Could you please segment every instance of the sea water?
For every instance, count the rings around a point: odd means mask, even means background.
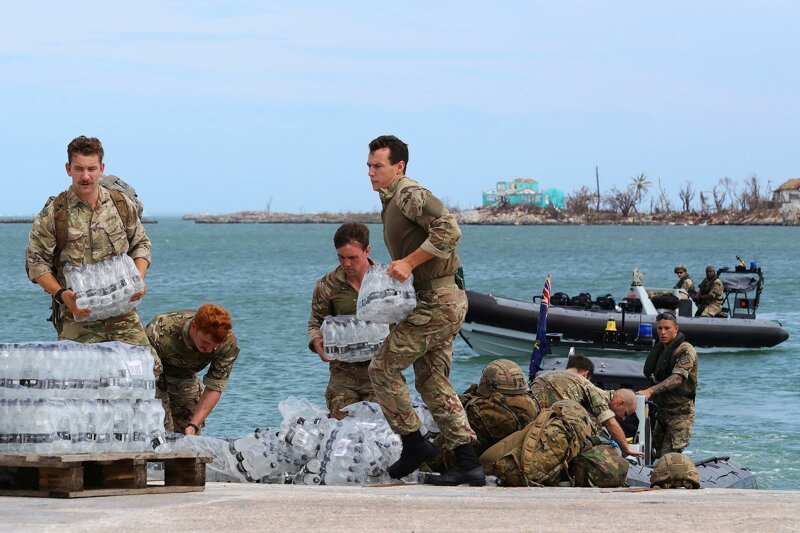
[[[687,453],[696,459],[725,454],[753,469],[763,488],[800,489],[800,426],[796,413],[800,400],[800,367],[796,359],[800,349],[800,250],[800,227],[464,226],[458,250],[465,268],[467,286],[473,290],[524,299],[540,294],[546,275],[552,274],[553,292],[605,294],[622,297],[635,267],[644,273],[646,285],[670,287],[677,281],[673,269],[677,263],[686,264],[695,282],[700,283],[706,264],[734,267],[736,254],[763,267],[766,281],[758,317],[781,321],[791,338],[778,347],[761,350],[700,350],[697,422]],[[293,394],[324,405],[324,391],[328,378],[327,365],[308,349],[306,325],[314,282],[338,264],[331,239],[338,225],[211,225],[166,218],[145,227],[153,243],[153,264],[146,279],[148,292],[138,310],[145,324],[160,312],[196,307],[205,302],[216,302],[231,310],[241,352],[221,401],[207,421],[205,435],[241,436],[258,427],[279,426],[278,402]],[[30,225],[0,223],[0,343],[55,339],[48,315],[49,297],[25,276],[23,257]],[[458,392],[479,379],[481,370],[491,359],[476,355],[461,339],[457,339],[451,379]],[[380,226],[372,225],[372,255],[378,261],[389,262]],[[413,388],[413,374],[407,373]]]

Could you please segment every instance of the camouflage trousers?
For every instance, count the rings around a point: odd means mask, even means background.
[[[369,366],[369,375],[375,390],[375,395],[391,428],[400,435],[412,433],[420,428],[421,422],[412,406],[409,389],[402,372],[410,366],[414,367],[416,388],[428,407],[441,432],[444,449],[451,449],[476,441],[475,434],[470,427],[463,407],[449,380],[454,340],[466,314],[467,304],[465,292],[454,287],[418,292],[418,305],[403,322],[395,325]]]
[[[116,341],[137,346],[145,346],[149,348],[154,359],[154,376],[157,383],[163,371],[161,360],[157,353],[151,346],[143,325],[136,311],[132,311],[119,316],[101,320],[79,322],[74,320],[70,314],[65,314],[62,319],[63,326],[58,338],[62,340],[70,340],[82,343],[95,343]],[[164,394],[160,389],[156,388],[156,398],[161,399],[165,412],[165,427],[172,425]]]
[[[361,401],[377,402],[368,371],[369,362],[347,363],[334,362],[330,364],[330,379],[325,393],[325,397],[330,416],[340,420],[347,415],[340,410],[346,406]]]
[[[679,406],[660,409],[656,426],[653,436],[653,445],[659,458],[671,452],[681,453],[688,445],[692,432],[695,419],[695,411],[693,401]]]
[[[202,394],[203,386],[196,375],[187,375],[175,376],[165,373],[161,379],[161,384],[165,389],[164,407],[172,424],[172,428],[165,428],[169,431],[183,433],[190,422]],[[197,431],[198,436],[202,431]]]
[[[718,315],[722,310],[722,304],[720,303],[712,302],[702,308],[699,313],[699,316],[704,317],[714,317]]]

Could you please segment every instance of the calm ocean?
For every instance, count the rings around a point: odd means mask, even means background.
[[[700,353],[697,421],[688,452],[696,459],[725,454],[752,468],[763,488],[800,489],[800,423],[796,420],[800,397],[800,367],[795,360],[800,347],[800,279],[794,269],[800,268],[800,227],[656,227],[564,226],[488,227],[466,226],[459,249],[470,289],[523,299],[540,294],[546,274],[552,273],[553,291],[622,297],[635,266],[644,273],[647,286],[670,286],[675,283],[674,264],[685,263],[698,283],[706,264],[734,267],[736,254],[763,267],[766,279],[759,317],[780,321],[790,333],[790,339],[779,347],[763,350],[705,350]],[[278,402],[291,395],[307,398],[322,405],[327,376],[326,365],[307,349],[306,325],[313,282],[337,264],[332,239],[336,225],[202,225],[173,218],[146,227],[153,243],[154,263],[148,275],[148,292],[139,310],[145,324],[158,312],[195,307],[210,300],[231,310],[242,351],[221,402],[208,420],[206,435],[237,435],[279,422]],[[30,227],[25,224],[0,224],[0,342],[54,339],[54,332],[46,319],[49,301],[39,287],[26,280],[23,255]],[[459,338],[451,378],[459,392],[476,380],[489,359],[477,355]],[[379,225],[373,227],[373,258],[388,260]]]

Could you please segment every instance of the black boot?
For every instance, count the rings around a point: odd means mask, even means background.
[[[486,483],[484,470],[479,460],[472,444],[466,444],[453,449],[457,460],[456,466],[444,474],[439,476],[429,476],[428,481],[429,484],[442,486],[454,486],[468,484],[471,486],[484,486]]]
[[[438,450],[435,446],[422,436],[419,430],[407,435],[401,435],[402,444],[403,444],[401,455],[398,461],[393,464],[388,468],[388,472],[391,478],[395,479],[399,479],[408,475],[415,471],[421,464],[432,459],[436,456]]]

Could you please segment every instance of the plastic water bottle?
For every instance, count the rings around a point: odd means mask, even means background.
[[[132,443],[133,429],[133,409],[130,402],[126,400],[109,400],[109,407],[111,411],[113,438],[110,444],[110,450],[119,452],[132,451],[134,447]]]

